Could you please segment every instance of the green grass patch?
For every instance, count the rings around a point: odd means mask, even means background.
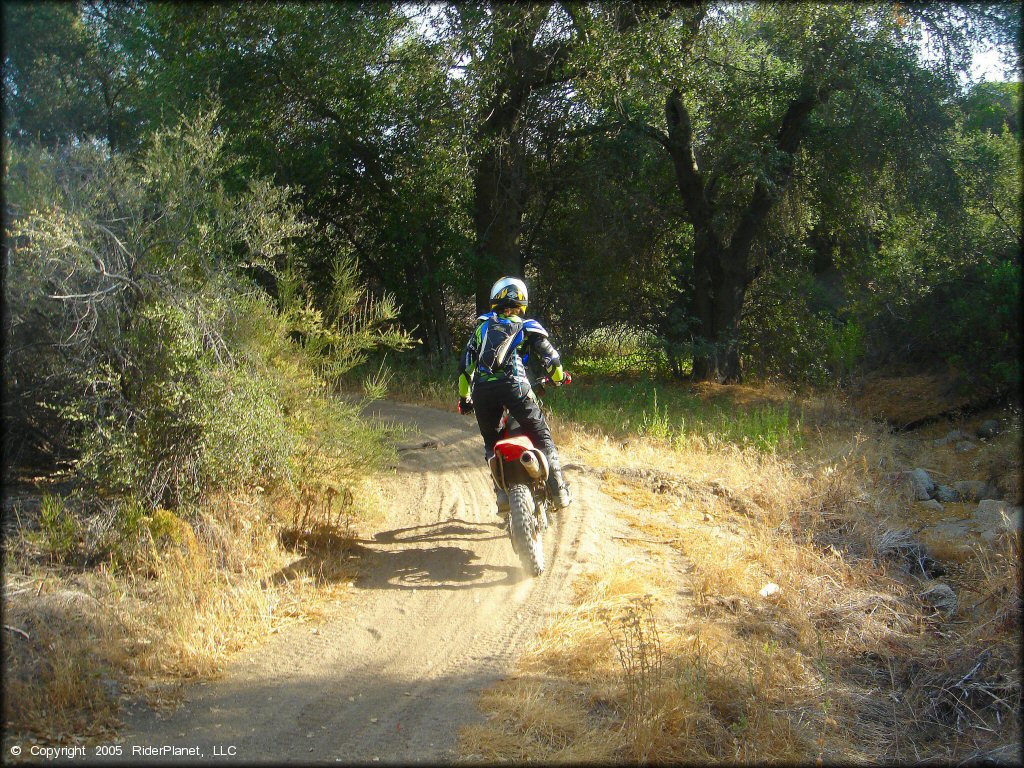
[[[707,400],[694,393],[687,385],[654,377],[623,379],[624,371],[607,355],[593,358],[593,366],[584,364],[588,359],[573,359],[570,369],[576,378],[572,385],[548,393],[544,400],[546,407],[557,417],[612,436],[648,436],[681,446],[693,435],[712,443],[727,443],[752,447],[761,451],[800,450],[803,446],[800,416],[791,412],[789,404],[737,405],[726,394]],[[457,398],[457,366],[431,363],[412,353],[374,359],[355,368],[344,377],[344,385],[351,390],[362,390],[364,380],[383,377],[387,379],[386,397],[454,409]]]
[[[645,435],[680,445],[694,435],[713,443],[728,443],[753,447],[761,451],[799,450],[804,446],[799,417],[791,413],[788,405],[759,404],[755,406],[739,406],[724,396],[706,401],[680,384],[649,380],[627,381],[591,380],[578,381],[544,401],[557,417],[615,436]]]

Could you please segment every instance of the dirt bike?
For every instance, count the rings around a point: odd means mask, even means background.
[[[506,409],[499,423],[500,438],[495,445],[494,454],[487,462],[496,485],[507,493],[509,501],[508,530],[513,550],[518,556],[524,569],[536,577],[542,573],[545,567],[542,534],[549,527],[547,481],[549,470],[547,457],[533,443]],[[543,395],[546,387],[550,385],[558,386],[571,383],[571,377],[567,372],[562,382],[554,382],[547,376],[530,383],[537,396]]]

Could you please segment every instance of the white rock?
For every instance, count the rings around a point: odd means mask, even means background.
[[[944,509],[943,505],[938,501],[934,499],[929,499],[921,502],[922,507],[934,511],[938,512],[942,512]]]
[[[781,597],[781,588],[776,584],[772,582],[767,584],[760,590],[759,595],[764,598],[772,600],[775,600]]]

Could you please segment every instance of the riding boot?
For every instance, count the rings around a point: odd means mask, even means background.
[[[506,491],[498,486],[496,482],[494,482],[492,477],[492,482],[496,496],[497,514],[502,515],[507,515],[510,509],[510,504],[508,495]]]
[[[565,482],[562,473],[559,459],[557,455],[553,457],[548,455],[549,473],[546,484],[549,498],[551,499],[556,509],[561,510],[566,508],[571,504],[572,500],[568,486]]]

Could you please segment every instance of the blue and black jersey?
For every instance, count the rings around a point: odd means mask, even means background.
[[[549,340],[547,330],[533,318],[524,320],[515,316],[508,317],[492,312],[480,316],[460,361],[460,396],[469,396],[470,384],[473,380],[493,381],[502,378],[519,383],[528,389],[528,378],[526,366],[532,356],[548,370],[556,381],[561,379],[561,365],[560,356]]]

